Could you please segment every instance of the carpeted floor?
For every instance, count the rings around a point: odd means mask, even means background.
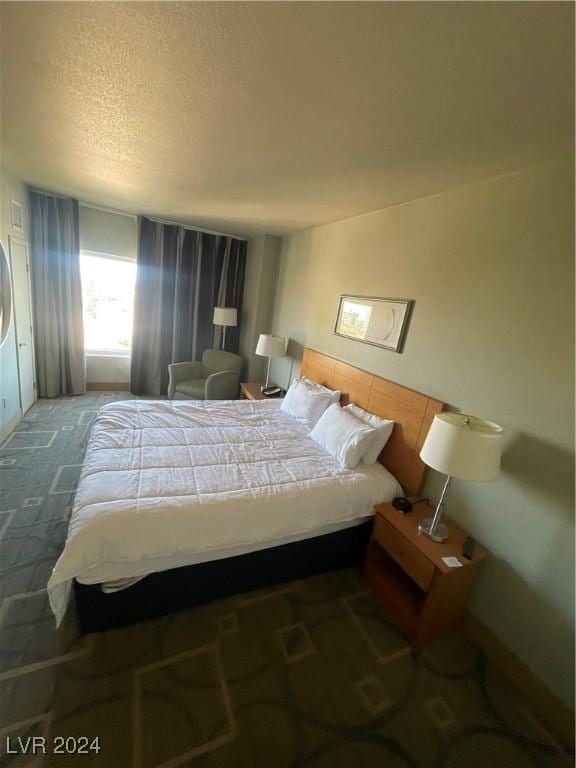
[[[354,571],[342,571],[216,602],[181,614],[101,634],[79,637],[71,609],[63,627],[56,632],[44,591],[49,573],[62,547],[89,424],[98,407],[111,400],[131,397],[123,393],[105,393],[38,402],[0,448],[0,686],[1,696],[0,767],[77,766],[108,768],[169,768],[188,765],[197,768],[471,768],[554,768],[573,764],[534,719],[526,705],[509,690],[500,675],[463,636],[452,637],[418,655],[408,648]],[[31,755],[32,736],[46,737],[46,755]]]

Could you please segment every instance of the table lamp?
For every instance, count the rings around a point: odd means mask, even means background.
[[[496,479],[500,469],[502,427],[496,424],[470,415],[451,413],[443,413],[435,416],[420,453],[421,458],[425,464],[447,476],[440,498],[433,517],[422,519],[418,526],[419,532],[438,542],[444,542],[448,537],[448,530],[441,522],[442,510],[452,476],[464,480],[484,482]]]
[[[255,353],[260,356],[268,357],[268,364],[266,382],[261,388],[263,395],[271,394],[275,394],[278,388],[269,385],[270,364],[272,358],[279,358],[285,356],[285,352],[286,342],[284,337],[262,334],[259,337]]]
[[[237,308],[221,307],[215,307],[214,310],[213,324],[218,325],[223,327],[221,347],[224,351],[226,342],[226,333],[227,327],[233,327],[237,325]]]

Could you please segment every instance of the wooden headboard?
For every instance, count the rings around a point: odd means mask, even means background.
[[[420,458],[419,453],[434,416],[443,410],[444,403],[335,359],[311,349],[305,348],[302,361],[301,375],[333,389],[342,390],[341,402],[343,406],[351,402],[376,415],[396,422],[392,435],[378,459],[398,480],[407,491],[416,494],[421,490],[426,475],[426,466]]]

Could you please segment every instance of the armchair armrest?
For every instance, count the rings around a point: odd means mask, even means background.
[[[205,391],[205,400],[216,400],[235,399],[238,395],[239,381],[240,375],[238,371],[222,371],[209,375],[206,380]]]
[[[189,380],[202,378],[202,363],[198,362],[183,362],[179,363],[173,363],[168,366],[169,373],[168,398],[173,399],[176,385],[180,382]]]

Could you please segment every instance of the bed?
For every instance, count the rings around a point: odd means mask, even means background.
[[[383,380],[310,350],[305,351],[301,372],[308,377],[343,392],[342,401],[353,400],[372,412],[385,412],[398,423],[378,464],[345,469],[308,437],[309,426],[280,411],[280,401],[127,401],[103,406],[93,424],[72,513],[67,542],[49,582],[49,597],[58,622],[62,620],[73,587],[82,630],[97,631],[180,610],[196,603],[360,562],[369,536],[374,505],[402,493],[401,485],[416,491],[423,478],[422,463],[416,459],[418,445],[440,403],[400,387],[383,393]]]

